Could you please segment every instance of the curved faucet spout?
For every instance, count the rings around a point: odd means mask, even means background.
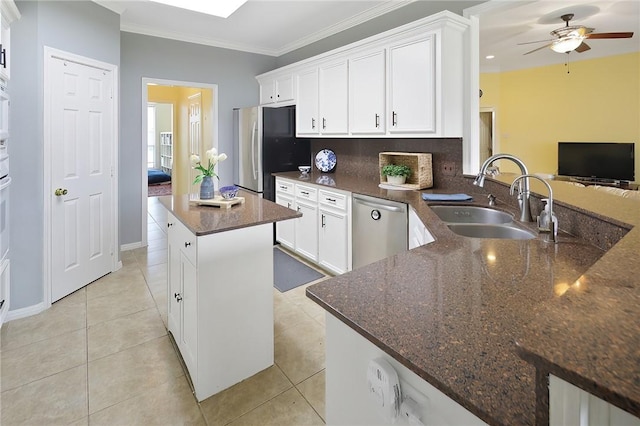
[[[520,169],[522,176],[527,176],[523,181],[518,196],[520,211],[520,222],[532,222],[533,220],[530,209],[529,197],[530,193],[528,176],[529,176],[527,168],[522,160],[510,154],[495,154],[487,159],[482,165],[479,172],[474,180],[473,184],[477,186],[483,187],[488,168],[494,161],[502,159],[509,160],[515,163]]]
[[[553,212],[553,192],[549,183],[545,180],[535,175],[524,174],[515,178],[510,187],[510,194],[513,195],[516,183],[522,179],[534,178],[544,183],[547,188],[549,195],[547,203],[548,207],[548,217],[544,220],[542,220],[542,212],[538,219],[538,229],[543,232],[550,232],[553,239],[555,242],[557,238],[557,220]]]

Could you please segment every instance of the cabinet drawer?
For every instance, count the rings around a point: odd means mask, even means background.
[[[189,260],[194,265],[196,265],[196,236],[178,220],[172,215],[168,215],[168,224],[170,224],[168,232],[168,236],[171,244],[175,244],[180,250]]]
[[[294,183],[289,181],[284,180],[279,178],[276,178],[276,192],[289,194],[294,195]]]
[[[331,206],[341,210],[347,210],[347,199],[346,195],[330,191],[320,190],[319,200],[320,204]]]
[[[309,200],[310,201],[317,201],[317,189],[312,187],[301,185],[296,185],[296,198]]]

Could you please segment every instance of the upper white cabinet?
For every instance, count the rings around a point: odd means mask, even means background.
[[[293,76],[290,72],[284,75],[276,77],[262,79],[259,81],[260,85],[260,104],[263,105],[277,104],[288,105],[295,101],[294,81]]]
[[[269,76],[294,73],[297,90],[297,134],[301,136],[334,137],[469,137],[471,120],[465,126],[465,116],[470,116],[473,101],[478,102],[472,95],[469,81],[470,65],[468,60],[471,36],[471,21],[447,11],[411,23],[257,77],[261,82]]]
[[[346,59],[341,61],[329,63],[300,72],[297,76],[298,99],[297,104],[297,135],[348,135],[348,67]]]
[[[380,135],[386,133],[385,95],[386,89],[386,63],[385,58],[386,50],[382,49],[355,56],[349,59],[349,130],[351,134],[358,135]]]
[[[389,47],[389,77],[388,128],[390,133],[410,133],[433,134],[437,132],[435,119],[436,101],[436,81],[435,34],[429,34],[423,37],[393,45]]]
[[[298,96],[296,111],[296,133],[300,135],[315,135],[319,134],[318,118],[319,98],[319,91],[318,70],[316,67],[299,72],[296,76]]]
[[[11,46],[10,39],[10,26],[13,21],[20,18],[20,14],[13,0],[1,0],[0,3],[0,79],[7,81],[10,77],[10,50]]]
[[[348,131],[348,68],[346,59],[335,63],[327,64],[320,67],[319,72],[319,100],[320,104],[319,109],[321,118],[320,129],[320,134],[331,135],[346,135]]]

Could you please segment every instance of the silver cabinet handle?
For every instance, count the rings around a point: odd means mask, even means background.
[[[379,114],[375,114],[375,127],[378,128],[379,128],[380,122],[380,118]]]
[[[169,227],[173,226],[173,223],[167,223],[167,227]]]
[[[174,293],[174,297],[177,301],[178,302],[182,301],[183,299],[180,293]]]
[[[315,129],[315,119],[313,118],[310,120],[312,121],[312,125],[311,128],[314,129]]]
[[[188,247],[191,245],[191,242],[185,242],[184,244],[186,249]]]
[[[394,110],[392,113],[392,125],[395,126],[397,125],[397,114]]]
[[[325,220],[325,216],[323,213],[321,216],[321,227],[323,227],[323,229],[326,225]]]
[[[323,123],[322,128],[325,129],[326,129],[326,118],[323,118]]]

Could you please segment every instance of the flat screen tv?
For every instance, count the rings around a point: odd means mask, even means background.
[[[615,181],[635,181],[634,170],[635,166],[634,155],[634,143],[585,142],[558,142],[558,175],[581,178],[588,180]]]

